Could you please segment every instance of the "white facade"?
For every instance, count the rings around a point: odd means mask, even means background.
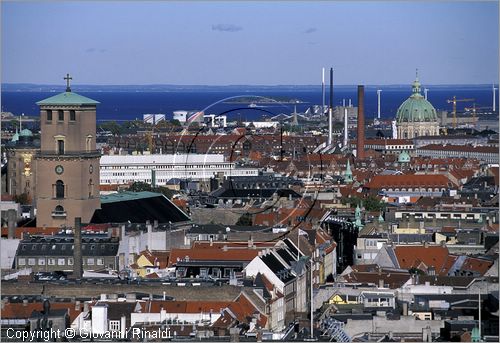
[[[213,313],[207,312],[198,312],[194,313],[182,312],[168,312],[162,308],[158,314],[158,312],[154,313],[155,312],[147,313],[149,312],[141,313],[131,313],[131,326],[132,326],[138,323],[157,323],[167,321],[171,321],[181,323],[203,323],[211,325],[217,321],[221,317],[220,310],[222,309],[214,309]]]
[[[156,154],[152,155],[103,155],[100,160],[100,184],[126,184],[134,182],[141,182],[152,183],[152,171],[155,170],[156,186],[166,185],[169,180],[173,178],[182,179],[188,179],[198,181],[207,181],[213,177],[221,175],[225,177],[234,176],[258,176],[258,169],[254,168],[236,168],[234,163],[225,161],[224,156],[220,154]]]

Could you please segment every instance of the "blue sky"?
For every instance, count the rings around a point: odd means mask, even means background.
[[[139,2],[14,2],[2,1],[2,83],[39,83],[60,84],[67,71],[73,75],[75,84],[193,84],[204,85],[255,84],[266,85],[287,84],[317,84],[321,82],[321,67],[335,67],[335,84],[407,84],[414,79],[415,68],[419,68],[420,79],[427,84],[498,83],[499,45],[498,2],[306,2]]]

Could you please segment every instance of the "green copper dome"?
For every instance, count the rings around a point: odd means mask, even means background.
[[[33,136],[33,134],[31,130],[27,129],[24,129],[20,131],[19,136],[20,137],[29,137]]]
[[[410,156],[408,152],[404,151],[403,151],[399,154],[398,161],[400,163],[406,163],[410,162]]]
[[[406,100],[402,103],[397,112],[396,119],[397,123],[410,122],[430,122],[438,120],[436,111],[432,104],[428,101],[421,95],[420,90],[420,84],[418,78],[414,82],[412,88],[412,95]]]

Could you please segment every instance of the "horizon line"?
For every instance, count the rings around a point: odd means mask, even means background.
[[[99,84],[83,83],[81,84],[72,84],[72,87],[83,87],[87,86],[96,87],[129,87],[138,86],[142,87],[149,86],[160,87],[158,86],[179,87],[322,87],[322,84],[224,84],[220,85],[214,84],[179,84],[157,83],[153,83],[143,84],[139,83],[123,84]],[[0,87],[5,86],[21,85],[26,86],[40,86],[65,88],[67,86],[61,84],[39,83],[13,82],[0,83]],[[351,87],[360,85],[369,86],[411,86],[411,83],[401,83],[379,84],[356,83],[352,84],[334,84],[334,87]],[[499,84],[497,83],[429,83],[428,86],[482,86],[487,85],[496,86]]]

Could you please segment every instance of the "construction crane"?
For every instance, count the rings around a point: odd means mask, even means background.
[[[482,109],[491,109],[492,107],[490,106],[476,107],[475,103],[473,103],[473,107],[468,107],[464,108],[465,111],[472,112],[472,118],[475,119],[476,117],[476,111]]]
[[[453,105],[453,109],[452,113],[453,117],[453,128],[456,128],[457,124],[456,107],[456,103],[458,102],[462,102],[475,101],[475,99],[456,99],[456,96],[453,96],[453,99],[449,100],[448,98],[447,103],[452,103]]]

